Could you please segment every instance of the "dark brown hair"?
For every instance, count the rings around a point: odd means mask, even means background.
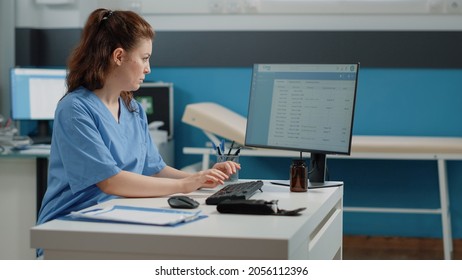
[[[148,22],[134,12],[130,11],[113,11],[105,9],[97,9],[90,14],[84,27],[82,32],[80,41],[69,57],[67,81],[68,92],[72,92],[79,87],[82,86],[90,90],[101,89],[104,85],[109,68],[111,55],[116,48],[122,48],[128,52],[132,50],[141,39],[154,39],[154,31]],[[130,92],[122,92],[121,97],[129,109],[133,111],[130,105],[134,95]]]

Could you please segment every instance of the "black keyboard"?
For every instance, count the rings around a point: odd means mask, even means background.
[[[257,180],[259,181],[252,181],[230,184],[225,186],[221,189],[208,197],[206,200],[206,205],[216,205],[221,202],[225,200],[232,199],[230,200],[248,199],[255,194],[258,190],[260,190],[263,185],[263,181]]]

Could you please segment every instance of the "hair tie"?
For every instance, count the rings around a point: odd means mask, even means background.
[[[113,12],[112,10],[108,10],[108,12],[103,16],[102,21],[105,20],[106,20],[110,17],[112,16]]]

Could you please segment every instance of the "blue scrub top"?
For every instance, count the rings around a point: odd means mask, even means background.
[[[119,98],[120,108],[119,124],[108,109],[93,92],[82,87],[70,93],[59,102],[55,114],[53,129],[48,178],[48,186],[42,204],[38,220],[38,224],[67,215],[71,212],[79,210],[116,197],[103,193],[95,184],[115,175],[123,170],[145,175],[153,175],[161,171],[166,165],[153,142],[150,136],[147,124],[146,114],[140,104],[134,100],[132,104],[136,111],[130,112],[123,101]]]

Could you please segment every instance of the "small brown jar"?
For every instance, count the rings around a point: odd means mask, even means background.
[[[308,173],[307,166],[304,160],[302,159],[294,159],[290,167],[290,191],[293,192],[306,192],[308,188]]]

